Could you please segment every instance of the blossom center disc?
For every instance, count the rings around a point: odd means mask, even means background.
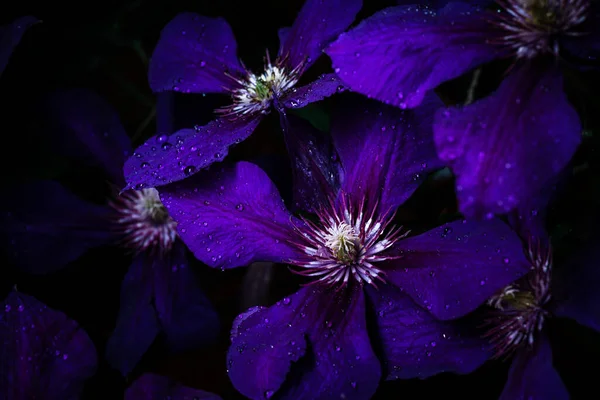
[[[151,187],[150,189],[134,190],[127,191],[120,196],[111,204],[118,213],[116,221],[118,228],[125,236],[125,244],[137,251],[142,251],[148,249],[163,251],[169,251],[177,236],[176,229],[176,223],[169,215],[161,201],[157,190]]]
[[[407,234],[401,234],[401,228],[388,228],[394,216],[385,215],[377,216],[375,210],[365,214],[364,205],[354,208],[350,206],[350,202],[346,199],[339,205],[331,204],[327,207],[322,208],[317,214],[319,221],[313,222],[303,218],[303,225],[296,227],[299,240],[294,243],[307,258],[299,260],[291,260],[290,263],[299,267],[298,274],[314,278],[313,282],[327,286],[334,286],[338,289],[353,284],[369,284],[375,286],[377,280],[385,282],[384,278],[385,274],[381,266],[377,264],[383,261],[398,258],[385,252],[398,240]]]
[[[218,110],[222,114],[230,116],[250,115],[259,113],[268,114],[272,102],[275,97],[281,97],[284,95],[297,84],[303,67],[303,63],[292,69],[285,66],[284,59],[278,59],[273,65],[267,53],[264,70],[262,74],[258,75],[246,70],[246,75],[241,78],[235,77],[228,75],[235,83],[236,88],[231,91],[233,104]]]
[[[559,47],[557,38],[561,35],[574,36],[583,34],[575,29],[586,20],[589,9],[589,0],[497,0],[498,4],[505,9],[507,14],[500,18],[499,24],[505,32],[503,39],[504,44],[514,49],[517,57],[530,58],[544,54],[551,54],[558,55]]]
[[[502,292],[490,299],[487,303],[498,310],[498,315],[486,321],[492,327],[487,334],[495,348],[497,357],[510,355],[519,348],[533,345],[537,334],[542,329],[545,319],[549,314],[545,308],[551,297],[550,291],[551,273],[552,264],[550,251],[542,252],[538,249],[534,250],[531,243],[528,256],[532,264],[532,269],[524,279],[503,289]]]

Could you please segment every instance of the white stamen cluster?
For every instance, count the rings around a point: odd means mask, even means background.
[[[256,114],[268,114],[273,98],[282,96],[296,85],[299,79],[303,67],[302,63],[295,68],[291,70],[283,66],[283,60],[277,60],[273,65],[267,53],[264,72],[258,75],[246,70],[246,76],[242,78],[238,78],[230,75],[227,75],[236,82],[237,86],[231,93],[233,104],[219,110],[222,114],[230,116],[242,116]]]
[[[176,223],[169,215],[166,209],[160,200],[158,192],[155,188],[126,191],[114,201],[110,203],[118,213],[115,221],[118,228],[124,235],[124,242],[126,246],[131,248],[138,252],[146,250],[157,250],[162,253],[171,249],[173,243],[177,237]]]
[[[507,46],[514,51],[518,58],[531,58],[545,54],[552,54],[557,56],[559,52],[558,36],[575,36],[584,33],[577,31],[577,27],[585,21],[588,15],[589,7],[589,0],[497,0],[497,2],[505,11],[496,22],[505,33],[502,39],[502,44]]]
[[[530,242],[527,254],[533,268],[523,281],[508,286],[487,302],[498,311],[496,316],[485,322],[492,327],[485,336],[490,338],[496,350],[496,357],[505,357],[510,355],[519,348],[526,346],[533,346],[537,334],[542,328],[548,312],[545,308],[551,297],[550,287],[551,283],[551,272],[552,264],[551,251],[542,251],[538,243],[536,247]]]
[[[327,286],[334,286],[338,289],[345,287],[351,283],[376,285],[376,280],[383,282],[384,271],[373,264],[398,257],[381,254],[408,233],[401,234],[401,228],[387,229],[393,219],[393,215],[386,218],[379,218],[375,215],[377,207],[373,207],[371,212],[367,214],[362,204],[354,210],[349,201],[345,200],[341,205],[335,206],[332,201],[329,207],[323,209],[317,213],[319,219],[317,223],[304,219],[304,226],[296,227],[299,237],[298,243],[294,243],[307,257],[303,260],[292,260],[291,263],[301,268],[295,272],[301,275],[316,278],[312,283],[318,283]]]

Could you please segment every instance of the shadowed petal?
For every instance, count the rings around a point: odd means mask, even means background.
[[[402,257],[389,263],[388,278],[394,284],[405,291],[416,303],[427,309],[436,317],[443,320],[453,319],[463,316],[477,308],[498,291],[528,272],[529,264],[525,257],[520,239],[508,226],[499,220],[495,219],[487,221],[457,221],[443,225],[428,232],[399,241],[393,251]]]
[[[552,362],[552,353],[549,341],[546,335],[543,334],[536,338],[536,346],[530,351],[523,350],[517,353],[513,360],[509,371],[508,380],[501,395],[499,400],[567,400],[571,398],[558,373],[553,367]]]
[[[164,399],[175,400],[221,400],[221,397],[215,394],[184,386],[166,377],[150,373],[146,373],[132,383],[125,393],[125,400],[160,400]]]
[[[564,265],[555,267],[553,271],[553,294],[556,304],[555,315],[562,317],[570,318],[581,324],[600,332],[600,286],[600,268],[598,264],[600,257],[600,235],[596,234],[589,241],[576,257]]]
[[[84,201],[55,181],[38,181],[9,189],[0,199],[0,238],[6,253],[13,265],[27,272],[40,274],[52,272],[75,260],[89,249],[107,244],[116,237],[110,232],[111,210],[107,207],[103,207]]]
[[[260,116],[233,120],[217,119],[204,126],[191,129],[183,129],[170,136],[160,135],[153,137],[136,149],[132,156],[126,162],[124,168],[125,177],[129,188],[154,187],[181,180],[209,166],[213,163],[222,161],[228,153],[229,147],[246,139],[254,130],[260,121]]]
[[[283,130],[289,157],[292,163],[293,177],[293,194],[294,205],[307,211],[316,211],[322,206],[328,204],[329,199],[334,196],[339,188],[340,172],[339,159],[333,146],[330,135],[320,132],[307,121],[292,114],[288,114],[285,110],[278,107],[281,124]]]
[[[393,211],[411,196],[414,191],[427,176],[427,172],[443,166],[436,156],[432,135],[431,126],[433,111],[442,104],[433,94],[422,107],[416,110],[405,111],[373,101],[360,98],[340,104],[332,118],[332,134],[335,146],[340,156],[345,173],[342,189],[353,196],[357,196],[357,205],[363,200],[372,205],[378,199],[382,212]]]
[[[199,348],[213,342],[219,333],[219,322],[217,313],[199,286],[195,275],[188,262],[184,245],[179,240],[163,262],[155,262],[153,271],[154,283],[154,304],[166,341],[168,349],[172,352],[176,352]]]
[[[52,123],[52,141],[55,151],[78,160],[84,164],[103,168],[112,182],[120,186],[124,185],[123,166],[126,158],[130,156],[132,151],[130,140],[126,133],[116,112],[109,103],[92,91],[83,89],[75,89],[56,92],[49,96],[45,103],[49,117]]]
[[[306,68],[313,64],[321,54],[324,48],[349,26],[353,22],[356,15],[362,7],[362,0],[306,0],[293,25],[282,36],[281,31],[279,37],[281,42],[279,55],[287,58],[287,65],[291,68],[296,67],[306,59]]]
[[[155,262],[156,259],[143,252],[135,258],[122,283],[120,297],[120,308],[115,329],[108,341],[106,349],[106,358],[111,366],[121,372],[125,376],[131,372],[154,341],[160,330],[160,324],[153,304],[153,292],[152,279],[155,268],[165,267],[159,262]]]
[[[63,400],[78,400],[84,384],[97,370],[97,354],[92,342],[86,333],[63,313],[49,308],[34,298],[16,291],[10,293],[8,297],[0,306],[0,375],[1,399],[10,400],[32,399]]]
[[[304,86],[291,89],[281,100],[285,108],[289,108],[293,109],[305,107],[309,104],[322,100],[338,92],[343,92],[346,88],[336,74],[323,74],[314,81]]]
[[[26,30],[34,24],[40,22],[38,19],[32,16],[27,16],[19,18],[7,25],[0,27],[0,76],[2,75],[15,48],[17,46]]]
[[[259,310],[248,316],[234,329],[229,356],[230,377],[238,390],[254,399],[268,398],[276,392],[279,399],[324,400],[333,398],[358,399],[370,398],[377,388],[380,378],[380,364],[372,350],[366,328],[364,293],[359,289],[350,293],[334,293],[308,287],[302,289],[290,298],[284,299],[268,309]],[[264,363],[272,364],[284,362],[287,368],[273,368],[278,374],[271,373],[272,385],[264,385],[268,377],[258,379],[254,376]],[[305,344],[299,344],[301,352],[307,352],[301,359],[296,353],[294,359],[290,361],[290,347],[293,340],[296,344],[303,335],[310,346],[304,349]],[[267,351],[259,358],[254,358],[252,349],[263,345]],[[245,344],[240,354],[239,344]],[[288,364],[297,361],[289,369]],[[288,332],[280,334],[282,329]]]
[[[152,56],[149,68],[149,81],[151,89],[156,92],[171,90],[187,93],[226,93],[228,88],[232,87],[234,81],[226,76],[226,72],[234,76],[241,76],[245,73],[237,57],[237,44],[231,28],[224,19],[201,16],[193,13],[183,13],[178,15],[165,26]]]
[[[216,166],[209,171],[197,175],[193,178],[162,188],[161,199],[172,217],[178,223],[177,227],[180,237],[199,260],[212,267],[229,268],[244,266],[256,261],[285,262],[296,257],[297,252],[288,242],[292,228],[292,217],[286,209],[277,189],[265,172],[255,165],[247,162],[241,162],[234,165]]]
[[[386,379],[408,379],[417,377],[423,379],[442,372],[451,372],[465,374],[472,372],[491,357],[487,343],[466,321],[439,321],[428,312],[416,304],[398,289],[389,284],[380,286],[377,290],[368,287],[368,298],[372,302],[378,337],[382,347]]]
[[[252,307],[237,317],[234,322],[231,337],[232,343],[227,354],[229,376],[236,389],[246,396],[252,399],[265,399],[267,393],[273,393],[279,389],[284,382],[292,364],[305,354],[307,344],[302,326],[292,323],[297,316],[297,312],[303,309],[302,296],[298,293],[269,308],[263,307]]]
[[[550,67],[522,66],[512,71],[495,93],[468,106],[437,111],[434,128],[436,145],[440,158],[448,163],[457,177],[457,193],[461,210],[467,216],[481,216],[490,213],[505,213],[516,207],[520,202],[534,195],[568,163],[580,142],[581,126],[577,113],[570,105],[562,89],[562,77],[557,69]]]
[[[477,7],[459,3],[451,3],[439,12],[417,5],[392,7],[379,12],[363,21],[355,28],[341,35],[325,52],[331,57],[335,71],[352,90],[401,108],[414,107],[421,103],[426,93],[445,81],[458,77],[478,65],[492,60],[496,55],[494,48],[485,43],[490,37],[489,27]]]

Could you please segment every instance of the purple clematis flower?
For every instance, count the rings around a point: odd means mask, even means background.
[[[433,101],[427,110],[404,111],[372,102],[365,104],[343,104],[332,119],[332,137],[341,161],[341,168],[324,171],[314,167],[311,176],[320,175],[320,203],[312,217],[295,217],[287,211],[275,186],[261,169],[248,162],[218,166],[193,178],[165,186],[161,192],[161,199],[177,223],[180,236],[199,259],[213,267],[227,269],[262,261],[291,264],[298,274],[308,277],[310,284],[270,307],[252,308],[238,317],[232,330],[232,343],[228,356],[229,375],[235,387],[243,394],[256,400],[275,396],[287,399],[366,399],[373,395],[382,377],[388,379],[430,376],[443,371],[467,373],[481,365],[490,355],[484,341],[478,337],[468,344],[447,340],[465,335],[459,323],[448,321],[463,316],[476,308],[503,286],[525,273],[527,269],[518,238],[500,221],[455,221],[414,237],[393,222],[395,211],[416,189],[429,170],[439,167],[431,137],[430,108],[439,104]],[[324,176],[339,175],[340,188],[332,187]],[[295,124],[291,117],[289,129],[309,129]]]
[[[510,71],[496,91],[489,96],[468,105],[438,110],[434,126],[437,155],[450,166],[457,177],[457,190],[461,211],[468,216],[481,216],[507,212],[538,191],[568,163],[580,142],[581,122],[563,90],[563,79],[559,66],[565,52],[581,54],[581,47],[591,54],[600,50],[600,15],[597,3],[586,0],[505,0],[496,2],[501,8],[497,10],[483,9],[481,5],[495,2],[481,1],[469,3],[451,2],[439,10],[413,5],[392,7],[377,13],[346,34],[342,34],[327,50],[340,77],[351,89],[385,102],[404,108],[419,105],[426,93],[446,81],[455,78],[480,65],[496,59],[513,59]],[[375,75],[372,69],[373,65],[380,66]]]
[[[265,71],[257,75],[246,69],[236,55],[236,42],[231,29],[225,20],[186,13],[178,15],[164,29],[151,60],[149,73],[150,87],[156,92],[170,90],[188,93],[226,93],[232,96],[232,105],[218,111],[221,117],[202,127],[180,130],[170,137],[162,135],[152,138],[142,145],[124,165],[128,188],[155,187],[183,179],[215,162],[222,161],[231,146],[245,140],[254,130],[265,114],[269,113],[274,104],[278,110],[299,108],[332,95],[343,88],[335,74],[326,74],[304,87],[296,87],[301,76],[320,56],[324,48],[351,24],[362,5],[362,0],[307,0],[292,27],[280,29],[280,46],[277,57],[272,63],[267,51]]]
[[[51,400],[75,400],[79,398],[86,380],[95,374],[97,367],[97,355],[92,341],[76,322],[72,321],[62,312],[54,310],[32,297],[13,290],[0,305],[0,389],[0,400],[46,399]]]
[[[169,350],[175,352],[199,347],[214,340],[218,332],[218,316],[197,284],[195,276],[188,263],[185,246],[180,240],[175,229],[176,223],[170,218],[155,189],[131,190],[115,196],[108,204],[100,205],[83,200],[55,180],[29,183],[3,197],[0,236],[9,247],[7,251],[13,264],[30,273],[48,273],[59,269],[92,248],[119,243],[134,253],[134,260],[122,283],[120,299],[121,305],[115,329],[107,345],[107,357],[111,365],[125,375],[131,371],[157,337],[163,338]],[[102,99],[93,93],[83,90],[58,92],[49,99],[50,113],[54,121],[53,138],[58,150],[91,166],[99,167],[112,182],[124,183],[121,168],[125,157],[131,153],[130,142],[114,110]]]
[[[132,384],[127,390],[125,394],[125,400],[153,400],[158,399],[181,400],[221,400],[221,397],[215,394],[184,386],[166,377],[150,373],[146,373],[136,380]]]
[[[524,277],[503,289],[499,294],[491,298],[488,303],[497,310],[486,323],[490,328],[487,334],[496,350],[496,357],[513,357],[506,385],[500,398],[501,400],[518,399],[545,399],[568,400],[570,396],[558,373],[552,365],[552,353],[549,337],[545,328],[547,318],[570,318],[585,326],[600,332],[600,297],[597,289],[600,284],[600,270],[597,266],[598,248],[598,237],[593,238],[587,248],[574,259],[554,269],[551,249],[547,236],[528,236],[527,255],[532,267],[530,272]],[[543,229],[532,227],[531,231],[539,232]]]
[[[17,19],[10,24],[0,27],[0,76],[2,75],[15,48],[17,46],[27,29],[39,21],[34,17],[30,16],[26,16]]]

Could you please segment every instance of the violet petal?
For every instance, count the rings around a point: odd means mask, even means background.
[[[337,75],[333,74],[324,74],[319,76],[316,80],[304,86],[292,89],[282,98],[282,102],[285,108],[295,109],[304,107],[311,103],[316,102],[333,95],[333,94],[344,91],[345,87]]]
[[[124,400],[160,400],[164,399],[175,400],[221,400],[221,397],[213,393],[206,392],[202,390],[184,386],[166,377],[151,373],[145,373],[131,384],[131,385],[126,391]]]
[[[85,381],[95,374],[97,367],[97,354],[91,339],[75,321],[71,320],[62,312],[51,309],[33,297],[14,291],[10,293],[8,297],[0,306],[0,381],[2,389],[1,399],[28,399],[71,400],[79,399]]]
[[[132,151],[130,140],[126,133],[116,112],[109,103],[92,91],[83,89],[75,89],[56,92],[48,97],[46,101],[47,111],[52,122],[52,141],[55,150],[69,157],[74,158],[87,165],[103,168],[112,182],[120,186],[124,185],[123,166],[126,158],[130,156]]]
[[[315,211],[324,205],[328,204],[329,199],[334,198],[339,188],[340,170],[339,159],[334,148],[330,135],[320,132],[307,121],[292,114],[288,114],[285,109],[277,107],[280,115],[281,124],[284,134],[287,149],[292,164],[293,182],[293,197],[294,205],[306,211]]]
[[[163,267],[163,265],[156,265],[155,258],[145,253],[140,253],[134,260],[122,283],[120,297],[120,307],[115,329],[108,341],[106,348],[106,358],[111,366],[119,370],[124,377],[129,374],[137,364],[153,342],[160,331],[160,326],[153,303],[153,294],[152,279],[154,267]]]
[[[417,378],[423,379],[442,372],[451,372],[463,374],[470,373],[487,361],[492,355],[486,340],[464,321],[440,321],[415,303],[398,289],[389,284],[379,286],[376,290],[370,287],[367,291],[373,308],[378,338],[382,346],[386,380]]]
[[[128,188],[155,187],[181,180],[215,163],[223,160],[227,154],[229,147],[246,139],[254,130],[261,120],[260,116],[241,118],[235,120],[217,119],[204,126],[193,129],[182,129],[170,136],[160,135],[153,137],[136,149],[132,156],[125,163],[124,170]]]
[[[226,73],[236,77],[246,75],[237,57],[237,44],[230,26],[224,19],[201,16],[193,13],[181,13],[168,23],[163,29],[159,40],[150,61],[149,72],[149,81],[151,89],[156,92],[170,90],[187,93],[226,93],[228,89],[234,87],[234,82]]]
[[[351,25],[362,6],[362,0],[306,0],[294,23],[284,35],[279,35],[281,41],[279,55],[285,57],[287,65],[292,69],[306,60],[305,69],[314,63],[319,57],[326,46]]]
[[[0,27],[0,76],[2,75],[15,48],[17,46],[27,29],[36,23],[40,22],[38,19],[32,16],[26,16],[15,19],[11,24]]]
[[[370,100],[363,99],[340,104],[332,118],[332,126],[331,130],[335,146],[340,156],[344,172],[343,190],[356,198],[357,205],[364,201],[368,204],[373,204],[377,201],[384,212],[393,211],[408,199],[425,178],[428,172],[443,166],[437,157],[433,143],[431,124],[432,113],[441,103],[433,93],[424,105],[416,110],[402,110]]]
[[[209,266],[223,269],[244,266],[256,261],[286,262],[290,259],[294,259],[298,252],[288,241],[292,236],[293,222],[275,186],[264,172],[256,165],[246,162],[240,162],[234,165],[219,165],[204,173],[198,174],[192,178],[163,188],[161,192],[161,199],[172,217],[178,224],[177,228],[180,236],[197,258]]]
[[[39,181],[25,184],[8,190],[0,199],[0,236],[4,249],[12,264],[29,273],[42,274],[56,271],[77,258],[90,249],[107,244],[116,238],[110,231],[111,211],[108,207],[104,207],[85,202],[56,181]]]
[[[504,213],[512,210],[522,201],[534,195],[569,162],[581,140],[581,124],[577,113],[571,106],[562,88],[562,76],[556,68],[548,66],[542,69],[534,67],[516,67],[493,94],[470,105],[438,111],[434,127],[436,145],[440,158],[448,163],[457,177],[457,193],[461,210],[467,216],[482,216],[490,213]]]
[[[552,352],[548,338],[545,334],[541,334],[536,340],[534,349],[528,351],[525,349],[518,352],[512,362],[507,381],[499,400],[567,400],[571,398],[558,373],[553,367],[552,360]]]
[[[449,223],[422,234],[401,240],[395,245],[393,252],[402,257],[390,262],[386,271],[389,280],[408,294],[416,303],[430,311],[434,316],[442,320],[454,319],[465,315],[478,307],[494,294],[529,271],[530,266],[525,257],[520,239],[508,226],[498,219],[486,221],[457,221]]]
[[[194,272],[188,262],[185,246],[178,240],[162,262],[156,261],[153,266],[154,304],[165,338],[168,350],[176,352],[199,348],[214,342],[219,332],[219,321],[218,316],[212,305],[199,286]]]
[[[426,93],[445,81],[458,77],[478,65],[492,60],[496,55],[495,49],[487,44],[486,40],[490,38],[489,26],[476,6],[471,6],[460,3],[450,3],[446,8],[438,12],[426,7],[415,5],[391,7],[377,13],[361,22],[358,26],[343,34],[329,47],[325,51],[332,59],[334,69],[339,76],[352,90],[401,108],[414,107],[421,103]]]
[[[308,287],[302,289],[292,296],[284,299],[271,308],[256,310],[239,323],[234,333],[229,354],[230,376],[235,386],[246,395],[254,399],[268,398],[276,392],[280,399],[328,399],[341,396],[347,399],[359,399],[370,398],[379,384],[380,374],[380,364],[372,350],[366,328],[364,295],[361,289],[347,296]],[[256,373],[265,362],[272,364],[285,362],[285,368],[272,368],[280,373],[272,384],[266,384],[268,377],[256,378]],[[264,345],[267,357],[255,358],[252,349]],[[297,353],[307,351],[304,336],[310,344],[310,352],[300,359]],[[289,349],[292,342],[301,347]],[[290,353],[296,356],[294,360],[289,359]],[[246,345],[239,352],[241,343]],[[297,359],[296,364],[288,365]],[[257,382],[266,382],[256,386]]]

